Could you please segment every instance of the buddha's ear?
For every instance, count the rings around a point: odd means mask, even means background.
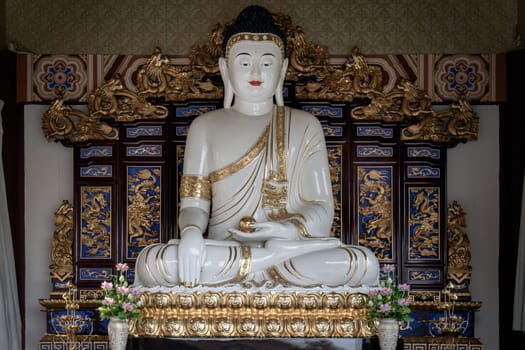
[[[231,107],[233,99],[233,89],[229,77],[226,59],[220,56],[219,61],[219,67],[224,86],[224,96],[223,107],[227,109]]]
[[[284,106],[283,89],[284,81],[286,77],[287,70],[288,64],[288,58],[284,58],[280,74],[279,82],[276,89],[275,94],[275,100],[277,105],[280,106]]]

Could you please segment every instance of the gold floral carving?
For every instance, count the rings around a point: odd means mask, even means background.
[[[366,312],[366,295],[358,293],[340,292],[277,291],[253,292],[212,291],[193,292],[144,292],[142,298],[143,305],[140,318],[131,322],[130,334],[137,336],[193,337],[227,337],[246,336],[269,337],[366,337],[372,335],[373,330],[368,323]]]

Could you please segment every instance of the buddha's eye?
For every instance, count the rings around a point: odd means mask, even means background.
[[[236,64],[242,68],[249,68],[251,65],[250,57],[247,55],[238,55],[236,59]]]
[[[265,55],[261,58],[260,65],[262,69],[266,69],[271,68],[274,64],[274,56],[272,55]]]
[[[250,63],[247,61],[240,61],[239,64],[240,67],[244,68],[248,68],[250,67]]]

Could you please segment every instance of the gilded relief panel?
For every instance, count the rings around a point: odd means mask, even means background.
[[[359,244],[370,248],[380,260],[393,260],[396,256],[393,234],[393,209],[392,196],[393,168],[390,166],[360,166],[357,168],[358,204],[358,230]]]
[[[408,190],[408,229],[409,233],[408,250],[408,257],[409,261],[419,262],[424,261],[437,261],[441,259],[440,252],[440,191],[439,187],[410,187]]]
[[[161,228],[161,190],[162,170],[161,166],[127,166],[127,226],[126,235],[127,239],[126,255],[127,259],[135,259],[142,248],[150,244],[160,242]]]
[[[111,259],[112,212],[111,208],[112,198],[111,186],[81,186],[80,191],[81,201],[81,224],[80,247],[80,259]]]
[[[345,232],[345,228],[343,227],[342,218],[343,213],[342,202],[343,193],[348,189],[342,187],[344,187],[342,180],[343,149],[342,145],[327,145],[327,149],[330,171],[334,201],[334,219],[331,231],[331,235],[340,238],[344,241],[343,233]]]

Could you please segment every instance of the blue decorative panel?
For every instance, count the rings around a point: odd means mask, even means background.
[[[408,147],[407,150],[407,156],[411,158],[416,157],[423,157],[435,159],[440,159],[441,155],[441,151],[438,149],[436,149],[428,147]]]
[[[407,177],[412,178],[439,178],[440,176],[440,169],[438,168],[427,166],[408,166],[407,169]]]
[[[113,169],[111,165],[91,165],[93,166],[81,167],[80,169],[81,173],[81,177],[104,177],[102,178],[112,177],[113,173],[112,171]]]
[[[434,269],[409,269],[408,274],[407,272],[408,278],[408,282],[430,282],[437,283],[441,282],[441,271]]]
[[[71,311],[67,310],[56,311],[50,312],[49,316],[50,316],[47,322],[47,332],[50,334],[66,334],[66,330],[68,325],[68,318],[72,317]],[[94,310],[86,309],[82,309],[78,310],[75,310],[74,319],[79,328],[76,334],[89,334],[93,332],[94,325],[93,324],[97,317]]]
[[[358,201],[359,205],[358,210],[358,226],[359,244],[370,248],[380,260],[386,261],[390,261],[395,258],[395,246],[393,238],[392,192],[393,172],[393,168],[389,166],[361,166],[357,168],[357,184]]]
[[[325,136],[343,136],[343,128],[338,126],[332,126],[322,125],[322,126],[324,133]]]
[[[128,166],[127,171],[127,228],[126,235],[127,239],[126,252],[126,258],[131,259],[136,258],[139,252],[147,245],[160,242],[161,212],[161,200],[162,166]]]
[[[357,155],[360,157],[392,157],[393,155],[393,148],[391,147],[383,147],[372,145],[358,145],[357,148]]]
[[[103,258],[107,259],[111,258],[111,220],[112,216],[111,205],[111,186],[84,186],[80,188],[81,200],[81,233],[80,240],[81,254],[81,259]]]
[[[410,315],[414,320],[409,322],[402,322],[400,329],[401,336],[419,337],[432,336],[438,337],[443,334],[443,329],[445,322],[445,311],[413,309]],[[457,338],[458,342],[461,342],[461,337],[474,337],[474,315],[472,312],[462,311],[455,311],[454,314],[458,321],[455,325],[460,337]],[[438,350],[449,349],[443,344],[436,343],[437,347],[434,349]],[[454,346],[450,349],[460,349],[461,347]]]
[[[408,250],[408,257],[410,261],[440,260],[440,189],[437,187],[411,187],[408,191],[408,196],[409,200],[407,209],[408,215],[408,227],[409,231]]]
[[[343,110],[341,107],[319,106],[303,106],[303,110],[316,116],[323,116],[333,118],[342,118],[343,116]]]
[[[85,159],[96,157],[112,157],[112,147],[110,146],[94,146],[86,148],[81,148],[80,151],[80,158]]]
[[[53,288],[54,290],[58,289],[59,290],[63,290],[68,289],[69,285],[69,280],[61,280],[52,278]]]
[[[109,280],[112,270],[111,268],[80,268],[79,271],[79,276],[80,280],[89,280],[102,281]]]
[[[176,129],[176,136],[187,136],[188,131],[189,127],[190,126],[177,126]]]
[[[130,146],[126,148],[126,155],[128,156],[145,157],[158,157],[162,155],[162,145],[143,145],[135,147]]]
[[[129,138],[137,138],[147,136],[161,136],[162,134],[162,127],[160,126],[140,126],[138,127],[131,127],[126,129],[126,136]]]
[[[216,108],[215,106],[207,105],[190,105],[192,106],[184,107],[180,107],[176,108],[176,117],[184,117],[197,116],[202,114],[208,112],[215,110]]]
[[[366,137],[373,137],[392,138],[394,133],[393,134],[393,129],[389,128],[377,127],[366,126],[366,127],[362,126],[358,126],[360,127],[357,127],[357,136]]]

